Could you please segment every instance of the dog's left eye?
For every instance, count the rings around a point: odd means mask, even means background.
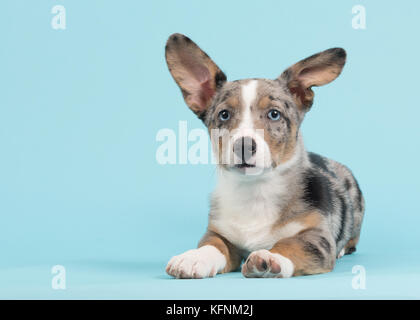
[[[277,110],[273,109],[269,111],[267,115],[269,119],[274,120],[272,121],[276,121],[280,119],[280,112]]]
[[[221,121],[226,121],[230,119],[230,112],[227,110],[223,110],[219,112],[218,116]]]

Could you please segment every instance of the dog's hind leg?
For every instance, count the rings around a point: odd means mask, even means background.
[[[282,239],[275,244],[271,250],[259,250],[251,253],[241,269],[245,277],[262,277],[285,278],[293,276],[315,274],[328,272],[333,269],[335,262],[335,243],[329,231],[321,228],[316,227],[304,230],[292,237]]]
[[[359,237],[355,238],[353,238],[348,241],[344,248],[345,252],[346,255],[351,254],[356,251],[356,246],[359,240]]]

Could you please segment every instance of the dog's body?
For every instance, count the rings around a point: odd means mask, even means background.
[[[207,126],[212,136],[213,146],[219,161],[219,183],[212,195],[208,229],[197,248],[173,258],[168,262],[167,273],[179,278],[201,278],[238,269],[243,261],[242,272],[246,277],[286,277],[332,271],[337,257],[353,252],[358,241],[364,212],[364,200],[357,182],[348,168],[334,161],[305,151],[299,125],[314,101],[311,87],[329,83],[339,75],[345,62],[345,52],[341,49],[331,49],[303,60],[289,68],[277,80],[251,79],[227,82],[224,74],[205,53],[188,38],[179,34],[173,34],[167,42],[166,57],[172,75],[181,88],[185,101]],[[218,136],[212,135],[216,129]]]

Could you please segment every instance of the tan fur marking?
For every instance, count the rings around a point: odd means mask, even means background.
[[[278,253],[291,260],[294,265],[294,271],[293,276],[294,276],[323,273],[330,272],[333,268],[323,268],[313,261],[309,255],[303,250],[302,243],[298,238],[292,237],[291,238],[283,239],[278,242],[269,252]]]
[[[299,232],[297,236],[292,237],[280,240],[273,247],[269,252],[278,253],[289,259],[293,262],[295,268],[293,276],[311,274],[324,273],[332,270],[332,268],[325,268],[316,263],[312,258],[303,248],[303,243],[298,236],[307,230],[318,227],[324,222],[324,219],[320,212],[314,210],[302,215],[300,215],[294,219],[289,219],[278,224],[274,227],[279,228],[291,222],[298,222],[304,225],[305,229]]]
[[[293,123],[291,126],[291,132],[288,140],[284,146],[283,154],[279,161],[282,163],[284,163],[290,160],[292,157],[294,155],[297,141],[296,138],[297,126]]]
[[[226,104],[235,109],[240,109],[240,101],[238,97],[236,96],[231,96],[233,97],[229,97],[226,101]]]
[[[225,132],[221,130],[220,132],[222,135],[218,137],[218,155],[217,153],[218,160],[218,164],[225,167],[228,161],[229,154],[226,150],[229,144],[230,135],[232,131],[238,128],[240,122],[237,118],[233,118],[229,123],[229,127],[225,128],[227,131]],[[217,114],[224,109],[228,107],[239,110],[241,108],[241,104],[239,99],[236,95],[231,97],[230,97],[217,108],[215,112]],[[208,125],[208,131],[211,136],[213,129],[218,129],[214,122]]]
[[[267,142],[270,148],[271,153],[273,161],[276,166],[282,163],[284,163],[291,159],[294,154],[296,146],[297,141],[296,140],[296,133],[297,127],[293,122],[291,125],[291,130],[288,139],[285,143],[280,143],[274,139],[272,137],[269,132],[265,131],[264,134],[264,138]]]
[[[297,141],[296,140],[296,133],[298,129],[296,123],[292,122],[289,136],[287,141],[282,143],[273,138],[268,130],[264,130],[264,138],[268,145],[269,146],[273,161],[276,166],[280,164],[288,161],[294,154],[295,149]],[[257,107],[260,109],[266,109],[272,102],[269,96],[265,96],[258,100]],[[254,119],[254,127],[257,129],[265,129],[264,123],[259,119]]]
[[[263,109],[267,108],[271,103],[271,98],[270,100],[269,96],[265,96],[263,97],[259,100],[258,105],[257,103],[258,108]]]
[[[288,224],[292,222],[298,222],[305,226],[304,230],[316,227],[320,225],[323,220],[323,218],[321,214],[317,211],[311,211],[306,214],[300,215],[299,215],[295,218],[285,220],[281,220],[276,224],[273,227],[273,229],[281,228]],[[290,205],[283,210],[282,215],[282,216],[286,216],[290,213],[292,205],[293,205],[295,201],[291,201],[291,205]]]

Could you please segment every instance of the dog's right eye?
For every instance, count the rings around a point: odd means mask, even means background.
[[[274,121],[275,121],[279,120],[281,115],[279,111],[275,109],[273,109],[269,111],[267,115],[269,119],[273,120]]]
[[[230,119],[230,112],[227,110],[223,110],[219,112],[218,116],[221,121],[226,121]]]

